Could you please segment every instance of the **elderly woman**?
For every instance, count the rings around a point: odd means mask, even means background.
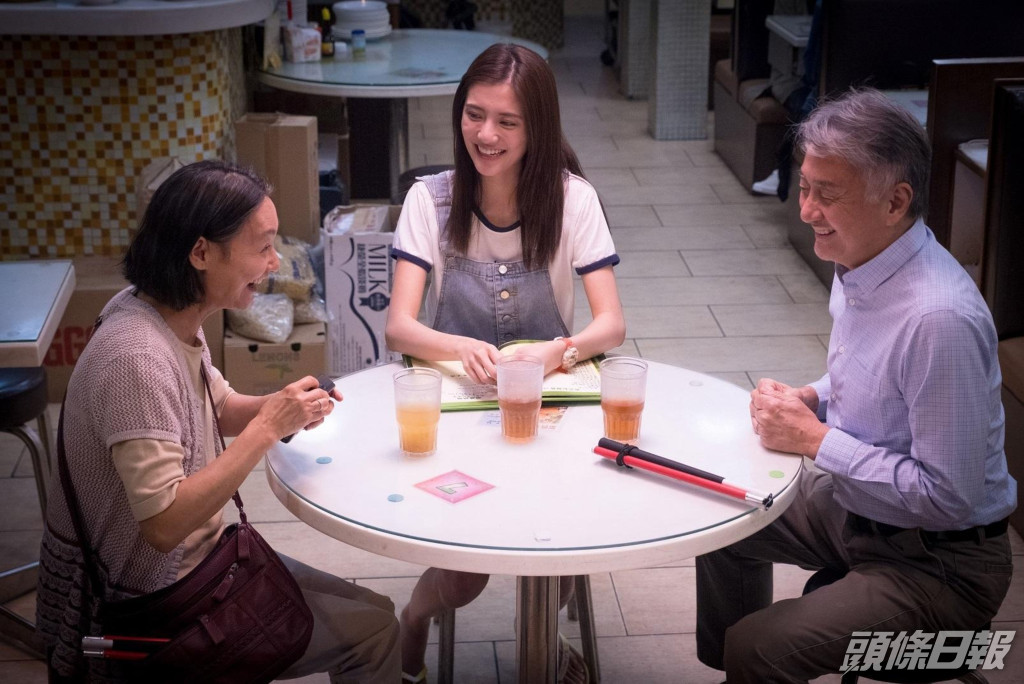
[[[131,285],[111,299],[70,380],[64,410],[64,442],[67,462],[84,525],[103,586],[95,589],[86,579],[80,547],[58,476],[53,480],[41,550],[37,620],[48,650],[51,681],[121,681],[131,676],[117,661],[81,657],[81,636],[102,633],[96,591],[108,602],[152,593],[183,577],[213,550],[225,527],[222,509],[270,447],[284,436],[319,425],[342,397],[319,388],[316,378],[302,378],[265,397],[236,394],[212,363],[200,323],[225,309],[249,307],[257,284],[280,265],[273,245],[279,222],[266,182],[251,172],[216,161],[201,161],[177,171],[156,192],[124,260],[124,272]],[[282,556],[314,616],[313,634],[305,654],[281,676],[292,677],[328,671],[332,682],[393,682],[399,679],[398,627],[391,600]],[[235,439],[222,451],[216,428]]]

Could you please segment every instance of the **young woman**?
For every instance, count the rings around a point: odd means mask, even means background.
[[[175,172],[157,189],[125,258],[123,271],[132,285],[114,296],[101,315],[102,321],[80,358],[70,381],[64,409],[64,442],[69,470],[102,579],[105,600],[112,601],[155,592],[184,576],[212,551],[225,527],[222,509],[266,451],[283,436],[318,426],[342,397],[319,388],[316,378],[306,377],[273,394],[259,397],[236,394],[211,362],[200,323],[225,308],[245,308],[252,302],[255,285],[280,265],[273,245],[279,222],[266,182],[251,172],[215,161],[202,161]],[[332,682],[393,682],[399,679],[398,627],[391,600],[281,555],[300,586],[316,621],[307,651],[282,677],[329,671]],[[47,647],[51,681],[124,681],[132,676],[112,660],[81,657],[81,636],[103,633],[58,472],[55,467],[40,556],[37,623]],[[225,435],[237,436],[222,452],[214,423],[214,417]],[[211,388],[212,401],[208,401],[203,375]]]
[[[607,351],[623,342],[625,327],[612,267],[619,262],[597,194],[583,178],[578,160],[562,134],[555,78],[544,59],[522,46],[499,44],[486,49],[467,70],[455,95],[452,113],[455,170],[421,179],[410,189],[395,235],[393,254],[397,261],[386,333],[389,348],[428,360],[459,360],[476,382],[494,382],[500,344],[519,339],[541,340],[520,349],[543,359],[546,374]],[[401,615],[403,675],[407,681],[425,681],[424,657],[430,618],[446,607],[461,607],[476,598],[486,586],[488,576],[430,568],[421,578]],[[573,335],[574,271],[580,275],[594,320]],[[564,681],[578,680],[586,676],[581,658],[560,658]],[[417,321],[428,275],[433,276],[426,300],[429,327]]]

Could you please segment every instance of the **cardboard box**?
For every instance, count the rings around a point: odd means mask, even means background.
[[[323,323],[297,324],[288,339],[282,343],[267,343],[241,336],[228,329],[224,331],[224,373],[231,386],[240,393],[252,395],[263,395],[278,391],[284,386],[307,375],[319,375],[325,372],[326,331]]]
[[[313,117],[283,114],[247,113],[235,123],[238,163],[252,167],[273,185],[271,197],[277,209],[280,233],[314,244],[318,242],[318,230],[320,223],[319,200],[318,146],[317,119]]]
[[[91,335],[97,318],[109,300],[129,284],[121,274],[121,256],[84,256],[73,259],[76,278],[76,286],[44,360],[48,381],[48,401],[58,403],[62,401],[66,387],[76,363]],[[214,365],[223,369],[223,311],[205,320],[203,324]]]
[[[394,229],[401,211],[400,205],[355,205],[336,208],[326,216],[323,233],[325,269],[325,299],[328,311],[328,370],[336,376],[400,359],[401,355],[387,349],[384,336],[393,278],[394,262],[390,255]]]

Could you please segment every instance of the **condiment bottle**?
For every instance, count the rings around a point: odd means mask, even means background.
[[[361,29],[356,29],[351,32],[353,59],[358,60],[366,59],[366,39],[365,30]]]
[[[321,13],[321,20],[319,24],[321,35],[321,57],[333,57],[335,54],[335,47],[332,32],[332,28],[331,13],[329,8],[323,7]]]

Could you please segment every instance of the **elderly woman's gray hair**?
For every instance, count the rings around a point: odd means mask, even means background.
[[[835,99],[827,100],[817,107],[800,126],[797,135],[797,147],[805,153],[818,157],[839,157],[860,171],[866,183],[868,198],[876,201],[898,183],[907,182],[914,194],[907,214],[915,218],[922,216],[926,211],[931,152],[924,128],[913,115],[874,88],[851,89]]]

